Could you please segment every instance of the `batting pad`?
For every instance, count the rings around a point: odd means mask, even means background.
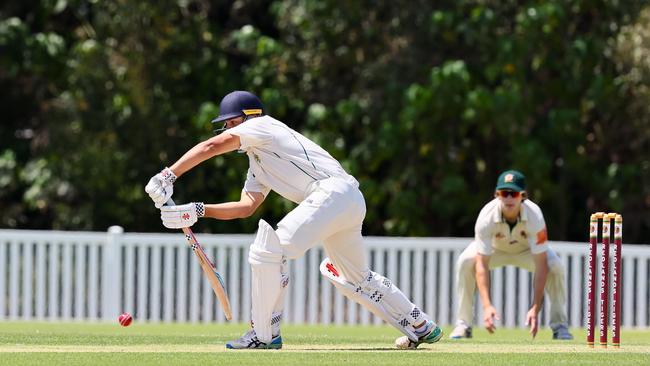
[[[418,337],[414,332],[414,325],[426,320],[426,316],[413,304],[409,301],[403,293],[386,278],[372,271],[367,272],[362,283],[356,285],[348,281],[338,272],[329,258],[325,258],[320,265],[320,272],[325,277],[339,290],[347,297],[363,306],[377,316],[396,328],[413,341],[417,341]]]
[[[269,344],[272,339],[272,316],[274,308],[278,299],[282,293],[282,285],[283,281],[282,272],[282,262],[283,256],[279,238],[271,226],[263,220],[260,220],[257,235],[249,250],[249,263],[251,264],[252,280],[251,286],[252,294],[252,320],[254,329],[258,339],[262,342]]]
[[[280,294],[277,299],[275,305],[273,309],[271,321],[272,330],[273,338],[280,334],[280,327],[283,316],[285,297],[289,281],[287,260],[283,256],[281,267],[281,290]],[[251,319],[251,325],[254,329],[254,323]]]

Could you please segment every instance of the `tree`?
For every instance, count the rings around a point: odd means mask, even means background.
[[[282,0],[278,1],[221,2],[46,1],[35,4],[11,3],[0,5],[0,84],[6,92],[0,96],[0,110],[5,121],[0,126],[0,225],[4,227],[102,230],[117,223],[132,231],[160,231],[158,216],[142,190],[148,178],[212,132],[209,120],[218,113],[218,100],[232,89],[248,89],[260,95],[271,113],[321,144],[361,181],[368,207],[365,233],[379,235],[470,236],[479,208],[490,199],[498,172],[515,167],[528,175],[531,197],[544,208],[551,239],[583,240],[590,211],[616,210],[626,218],[626,242],[643,242],[650,232],[650,159],[648,139],[648,69],[643,56],[648,50],[646,2],[484,1],[403,2]],[[181,178],[174,194],[178,202],[199,200],[214,202],[239,198],[247,160],[237,153],[213,159]],[[201,231],[252,232],[256,219],[227,222],[201,222]],[[258,215],[276,223],[293,205],[272,194]]]

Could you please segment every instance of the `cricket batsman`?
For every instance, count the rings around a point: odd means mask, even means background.
[[[550,301],[551,327],[553,331],[553,339],[570,340],[574,337],[568,332],[566,308],[566,286],[562,262],[557,255],[548,245],[546,225],[541,209],[527,197],[525,177],[520,171],[508,170],[498,176],[494,198],[482,208],[475,225],[475,239],[460,255],[456,265],[459,303],[457,324],[449,337],[453,339],[472,338],[473,298],[477,286],[483,307],[484,325],[490,334],[496,330],[495,323],[499,316],[491,301],[490,294],[490,270],[508,265],[513,265],[534,273],[534,296],[532,305],[526,316],[526,324],[530,326],[530,332],[534,338],[538,330],[538,314],[541,309],[545,288]]]
[[[161,218],[164,226],[171,229],[190,227],[201,217],[226,220],[250,217],[262,203],[271,190],[298,205],[273,228],[265,220],[260,220],[256,236],[250,247],[248,260],[252,270],[252,328],[241,337],[226,344],[228,349],[278,349],[282,347],[280,328],[284,301],[284,294],[289,281],[286,269],[286,259],[297,259],[319,243],[323,243],[327,256],[320,265],[320,272],[344,295],[360,304],[396,328],[406,336],[396,339],[397,348],[417,348],[420,344],[437,342],[442,336],[442,331],[387,278],[369,269],[365,254],[361,231],[366,211],[365,201],[356,179],[345,171],[337,160],[321,147],[282,122],[266,114],[262,103],[258,97],[248,91],[235,91],[225,95],[220,104],[220,113],[212,123],[223,123],[222,133],[198,144],[185,153],[179,160],[150,179],[145,189],[161,212]],[[185,173],[207,159],[233,151],[243,152],[248,156],[249,167],[239,201],[214,204],[198,202],[172,206],[163,206],[172,195],[174,182]]]

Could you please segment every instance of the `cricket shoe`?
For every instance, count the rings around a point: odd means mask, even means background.
[[[563,324],[560,324],[552,328],[553,332],[553,339],[556,340],[573,340],[573,336],[572,335],[569,331],[567,326]]]
[[[458,324],[453,330],[450,335],[449,338],[451,339],[455,339],[472,338],[472,327],[468,326],[464,324]]]
[[[228,349],[282,349],[282,339],[280,334],[273,337],[270,343],[265,343],[260,341],[257,337],[254,329],[251,329],[240,338],[240,339],[227,342],[225,347]]]
[[[405,336],[397,338],[395,342],[395,346],[399,349],[416,349],[420,344],[425,343],[433,343],[437,342],[442,338],[443,334],[442,330],[436,325],[434,325],[432,321],[428,321],[428,324],[431,328],[430,332],[420,337],[417,341],[413,341]]]

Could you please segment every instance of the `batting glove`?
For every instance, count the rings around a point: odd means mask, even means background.
[[[164,227],[171,229],[176,229],[189,227],[196,223],[199,217],[203,217],[205,213],[204,203],[200,202],[193,202],[188,204],[173,206],[163,206],[161,209],[161,217]]]
[[[161,208],[171,197],[173,193],[173,184],[177,177],[170,169],[166,167],[162,171],[151,178],[145,188],[145,192],[147,192],[155,204],[155,208]]]

